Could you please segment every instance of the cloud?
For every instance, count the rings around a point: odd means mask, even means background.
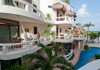
[[[95,17],[100,16],[100,13],[94,13],[93,16],[97,16]]]
[[[78,16],[81,17],[85,17],[89,16],[89,14],[88,9],[86,4],[82,4],[80,8],[77,13]]]

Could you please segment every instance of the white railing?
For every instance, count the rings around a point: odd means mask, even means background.
[[[64,55],[64,56],[68,61],[69,57],[70,59],[73,53],[73,49],[71,49],[70,53],[66,55]]]
[[[23,9],[25,9],[25,11],[36,14],[37,15],[43,18],[45,18],[45,15],[36,7],[35,7],[31,4],[23,0],[13,0],[13,2],[16,8],[17,7]],[[33,9],[37,11],[35,12],[33,12]],[[17,5],[16,2],[19,4],[21,5]]]
[[[65,21],[72,22],[73,22],[74,19],[71,17],[65,16],[61,16],[63,17],[57,17],[56,21],[57,20],[58,21],[62,21],[67,22]]]
[[[22,49],[32,49],[30,48],[36,45],[35,42],[37,42],[37,40],[32,40],[34,41],[30,41],[18,43],[0,43],[0,52],[4,52],[2,53],[5,54],[8,52],[15,51]]]
[[[85,39],[85,36],[83,35],[73,35],[73,38],[76,39]]]
[[[84,35],[73,35],[74,38],[84,38]]]

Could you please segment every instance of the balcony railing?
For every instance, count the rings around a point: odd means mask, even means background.
[[[36,7],[34,5],[36,4],[31,4],[23,0],[13,0],[10,5],[10,3],[5,3],[7,1],[5,0],[4,4],[4,5],[8,5],[16,7],[23,9],[27,12],[35,14],[43,18],[45,18],[44,14]]]
[[[36,46],[35,42],[37,42],[37,40],[33,40],[35,41],[30,41],[19,43],[0,43],[0,52],[4,53],[2,54],[8,54],[6,53],[14,51],[15,52],[19,50],[28,50],[32,49],[33,47],[36,48]],[[23,51],[23,52],[24,52],[25,51]]]
[[[63,16],[61,17],[57,17],[56,21],[57,20],[58,21],[69,22],[73,22],[73,18],[71,17]]]
[[[85,36],[83,35],[73,35],[73,39],[77,40],[81,40],[85,39]]]

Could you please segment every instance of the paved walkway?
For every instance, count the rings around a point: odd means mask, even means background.
[[[71,60],[71,63],[75,66],[79,59],[80,55],[81,49],[79,49],[75,48],[74,51],[75,56],[73,60]]]
[[[96,42],[92,43],[88,43],[89,47],[100,47],[100,43]]]

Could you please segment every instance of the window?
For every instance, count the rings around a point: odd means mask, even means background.
[[[48,6],[48,8],[52,8],[52,6]]]
[[[34,34],[37,34],[37,27],[34,27]]]
[[[60,27],[60,32],[61,34],[62,30]]]
[[[0,22],[5,24],[0,24],[0,42],[4,43],[7,42],[11,42],[11,40],[17,37],[19,37],[19,23],[16,21],[9,20],[5,19],[1,19],[0,17]]]
[[[32,4],[32,0],[23,0],[25,1],[31,4]]]
[[[33,9],[33,12],[37,13],[37,10],[35,9]],[[33,7],[37,8],[37,5],[33,4]]]
[[[4,0],[5,5],[9,5],[14,6],[13,1],[14,0]]]

